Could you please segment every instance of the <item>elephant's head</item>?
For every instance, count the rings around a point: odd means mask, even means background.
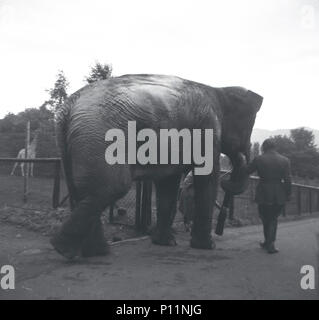
[[[221,147],[221,152],[227,155],[231,160],[233,167],[231,178],[232,188],[233,193],[239,193],[244,191],[247,180],[247,176],[240,170],[246,162],[249,162],[250,154],[250,138],[255,121],[256,115],[260,108],[263,100],[261,96],[253,92],[240,87],[228,87],[222,89],[221,100],[222,98],[222,124]]]

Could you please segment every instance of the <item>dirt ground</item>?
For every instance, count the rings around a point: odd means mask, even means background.
[[[34,177],[30,178],[28,190],[27,203],[23,203],[23,177],[20,176],[20,171],[17,170],[17,175],[13,176],[0,174],[0,223],[3,222],[21,226],[29,230],[38,232],[46,236],[52,235],[59,227],[64,220],[69,216],[70,212],[67,201],[58,209],[52,209],[52,202],[53,182],[53,178]],[[118,240],[139,236],[134,227],[135,219],[135,185],[133,185],[129,193],[122,199],[118,201],[117,206],[114,211],[114,224],[108,224],[109,218],[109,209],[105,210],[102,220],[107,238],[112,241],[114,238]],[[68,193],[64,180],[62,178],[61,185],[60,199],[63,199]],[[117,215],[117,208],[125,207],[127,214],[124,216]]]
[[[6,223],[0,223],[0,265],[9,264],[14,265],[16,272],[16,289],[11,291],[0,291],[0,299],[175,299],[318,299],[318,289],[305,291],[300,288],[300,268],[304,265],[313,265],[318,272],[318,250],[316,236],[319,230],[319,218],[280,223],[278,234],[278,245],[281,250],[277,255],[269,255],[257,246],[261,236],[261,226],[252,226],[225,230],[225,235],[217,240],[217,249],[212,251],[198,250],[189,247],[189,233],[177,232],[178,247],[163,247],[153,245],[147,237],[140,240],[117,243],[111,247],[111,254],[105,257],[82,259],[71,263],[66,261],[51,248],[47,237]],[[319,274],[317,271],[317,285]]]

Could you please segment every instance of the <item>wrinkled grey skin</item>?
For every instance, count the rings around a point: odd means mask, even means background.
[[[192,232],[191,247],[209,249],[215,247],[211,235],[211,225],[213,206],[217,192],[219,168],[219,157],[221,152],[229,156],[236,171],[240,166],[240,154],[249,154],[250,138],[256,115],[262,103],[262,97],[241,87],[214,88],[198,83],[171,76],[149,75],[127,75],[98,82],[83,88],[70,97],[57,117],[57,133],[73,207],[73,211],[70,218],[62,227],[60,231],[51,241],[56,250],[67,258],[72,258],[80,254],[87,256],[97,255],[106,253],[105,242],[101,229],[100,214],[109,205],[126,194],[130,188],[133,181],[139,179],[152,179],[156,185],[157,199],[157,226],[152,238],[153,243],[164,245],[176,245],[171,226],[175,215],[178,190],[181,174],[190,170],[193,166],[179,165],[108,165],[105,160],[105,152],[107,145],[105,141],[105,134],[108,129],[120,128],[127,132],[128,121],[136,121],[138,130],[144,128],[151,128],[156,131],[162,128],[175,128],[179,130],[183,128],[214,128],[214,168],[212,174],[205,176],[194,176],[195,198],[195,214]]]

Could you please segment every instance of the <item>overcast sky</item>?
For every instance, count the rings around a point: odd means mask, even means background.
[[[84,85],[83,79],[95,61],[112,63],[115,76],[130,73],[155,73],[176,75],[213,86],[225,86],[238,85],[246,87],[264,96],[265,100],[256,122],[258,128],[272,129],[305,126],[319,129],[319,0],[226,0],[220,1],[184,0],[0,0],[0,118],[8,112],[18,112],[27,107],[39,107],[47,97],[46,89],[52,87],[59,69],[63,69],[71,85],[70,94]]]

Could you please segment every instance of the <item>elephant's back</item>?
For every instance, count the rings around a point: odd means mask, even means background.
[[[89,124],[91,118],[96,125],[96,118],[98,116],[105,129],[120,127],[127,126],[127,121],[134,121],[142,123],[147,123],[149,127],[166,127],[167,123],[179,127],[179,124],[188,127],[187,119],[191,122],[196,121],[198,110],[202,111],[211,103],[210,98],[207,94],[208,87],[197,83],[174,76],[156,75],[125,75],[97,82],[82,89],[77,98],[72,104],[69,118],[75,127],[84,120]]]
[[[82,89],[77,96],[76,101],[73,101],[72,109],[74,113],[78,113],[82,110],[87,112],[94,111],[99,108],[108,112],[109,116],[111,111],[118,112],[124,109],[129,112],[131,108],[135,112],[142,108],[150,109],[154,104],[158,107],[162,105],[169,107],[174,106],[189,86],[185,85],[185,80],[172,76],[150,75],[123,75],[125,76],[116,77],[96,82]]]
[[[137,129],[150,128],[156,131],[162,128],[200,128],[202,121],[212,115],[212,98],[207,92],[206,86],[174,76],[156,75],[126,75],[120,77],[116,77],[94,83],[83,88],[74,95],[67,104],[69,108],[68,112],[67,129],[65,133],[68,146],[68,152],[75,153],[75,148],[80,158],[84,154],[97,156],[103,158],[106,145],[105,135],[108,130],[118,128],[127,133],[128,121],[136,121]]]
[[[206,118],[205,113],[211,113],[211,98],[207,93],[205,86],[173,76],[149,75],[127,75],[96,82],[87,86],[70,96],[58,118],[58,123],[63,130],[64,143],[67,154],[72,155],[73,179],[78,187],[86,184],[89,179],[93,181],[90,185],[102,180],[111,174],[119,175],[121,171],[112,169],[107,173],[108,168],[105,164],[105,152],[107,145],[104,134],[110,129],[118,128],[127,132],[128,121],[136,121],[138,129],[145,128],[151,128],[156,130],[162,128],[196,128],[201,127],[196,124]]]

